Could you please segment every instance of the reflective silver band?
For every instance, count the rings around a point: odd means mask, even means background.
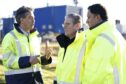
[[[117,66],[115,64],[113,72],[114,76],[114,84],[119,84],[119,75]]]
[[[8,59],[11,54],[11,52],[8,53],[4,54],[3,55],[3,59]]]
[[[115,42],[112,38],[111,40],[111,36],[110,38],[107,34],[103,33],[99,35],[106,39],[114,46],[115,46]]]
[[[17,70],[5,71],[5,75],[9,75],[20,74],[26,73],[33,72],[33,67],[29,67],[31,68],[21,69]],[[40,71],[39,68],[36,68],[36,72],[39,71]]]
[[[85,53],[86,43],[87,43],[87,39],[84,40],[86,41],[84,41],[80,52],[79,55],[78,61],[76,69],[75,79],[74,84],[79,84],[80,72],[81,71],[82,59]]]
[[[18,39],[12,30],[10,33],[15,39],[16,43],[16,45],[18,49],[19,56],[22,56],[22,52],[21,45]]]
[[[119,75],[117,66],[115,64],[113,72],[114,76],[114,84],[119,84],[120,79],[119,81]],[[115,47],[115,42],[111,37],[110,38],[107,34],[103,33],[99,35],[106,39]]]
[[[15,61],[16,57],[17,56],[12,55],[14,56],[11,56],[8,62],[8,67],[11,68],[12,68],[13,62]]]

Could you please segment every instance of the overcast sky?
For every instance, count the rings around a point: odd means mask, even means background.
[[[12,16],[13,11],[20,7],[21,6],[29,6],[35,8],[46,7],[47,5],[47,1],[49,6],[65,5],[74,5],[73,2],[73,0],[0,0],[0,17],[5,17]],[[126,3],[125,5],[124,0],[78,0],[79,4],[77,5],[83,7],[83,11],[84,17],[83,15],[84,21],[84,23],[87,17],[86,15],[87,13],[87,7],[92,4],[95,3],[100,3],[102,4],[107,8],[109,19],[113,21],[116,19],[120,19],[123,24],[126,24],[126,17],[125,13]]]

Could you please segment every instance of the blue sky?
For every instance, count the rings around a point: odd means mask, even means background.
[[[73,0],[0,0],[0,17],[9,17],[9,16],[11,17],[14,10],[15,10],[21,6],[26,5],[24,6],[29,6],[35,8],[46,7],[47,5],[47,1],[49,5],[50,6],[65,5],[74,5],[73,2]],[[112,22],[113,21],[116,19],[120,19],[123,24],[126,24],[126,16],[124,12],[125,12],[124,9],[126,5],[125,6],[124,0],[78,0],[79,4],[77,5],[83,7],[83,11],[84,17],[83,15],[84,21],[85,23],[87,16],[86,17],[87,12],[87,7],[92,4],[96,3],[100,3],[104,5],[107,9],[109,18]]]

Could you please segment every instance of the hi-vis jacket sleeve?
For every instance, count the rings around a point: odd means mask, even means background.
[[[107,83],[112,84],[114,84],[114,78],[113,74],[114,75],[113,71],[114,63],[113,65],[114,60],[113,59],[115,50],[114,52],[114,47],[108,40],[101,38],[103,37],[98,37],[95,41],[93,45],[90,49],[90,51],[88,55],[87,53],[88,57],[85,63],[85,68],[83,77],[82,84],[109,84]]]
[[[30,66],[32,65],[29,63],[29,56],[23,57],[18,56],[18,52],[17,47],[15,43],[15,41],[12,35],[9,34],[5,36],[2,42],[3,56],[3,63],[6,68],[16,69],[23,68]]]
[[[119,84],[125,84],[126,82],[126,43],[125,39],[121,39],[121,37],[119,41],[118,39],[118,44],[119,42],[120,46],[118,46],[117,51],[115,58],[115,63],[116,63],[119,70],[118,74],[119,72]],[[117,72],[117,71],[116,70],[116,72]]]
[[[124,56],[122,60],[123,60],[123,64],[125,64],[121,66],[123,66],[123,73],[122,71],[123,76],[122,81],[124,81],[120,84],[125,84],[126,82],[126,46],[125,44]]]

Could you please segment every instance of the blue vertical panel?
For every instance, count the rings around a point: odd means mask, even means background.
[[[38,30],[40,33],[48,33],[50,31],[57,33],[63,33],[64,31],[62,25],[64,21],[65,14],[66,8],[65,10],[66,6],[50,6],[52,7],[39,8],[35,9],[34,13],[35,15],[35,26]]]
[[[53,18],[54,22],[53,20],[54,24],[54,29],[53,29],[55,33],[64,33],[64,28],[63,30],[62,24],[64,23],[64,19],[66,12],[66,6],[58,6],[54,8],[54,16],[53,14],[54,20]]]
[[[15,18],[3,18],[3,28],[2,33],[3,31],[3,36],[4,36],[10,31],[13,29],[14,19]]]
[[[52,19],[51,12],[52,14],[51,9],[50,7],[44,7],[46,8],[41,8],[35,9],[34,13],[35,15],[35,26],[38,30],[40,33],[48,33],[49,29],[49,25],[52,24]]]

